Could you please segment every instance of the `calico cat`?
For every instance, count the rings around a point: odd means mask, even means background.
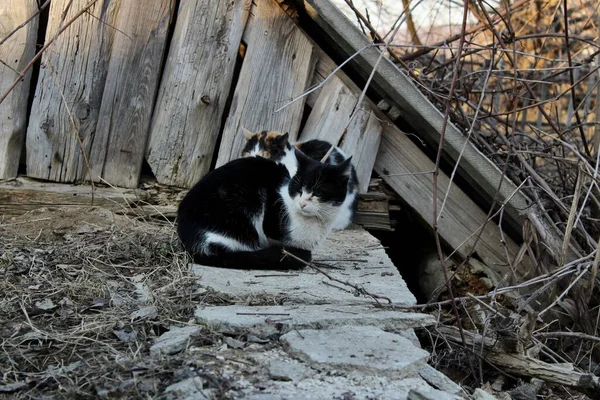
[[[311,260],[311,250],[324,241],[346,197],[346,189],[351,170],[350,159],[338,165],[329,165],[316,162],[298,151],[288,155],[291,164],[295,164],[296,172],[292,178],[286,167],[269,159],[258,157],[236,159],[208,173],[188,192],[179,205],[177,232],[184,247],[193,257],[195,263],[228,268],[253,269],[294,269],[304,267],[303,263],[290,257],[283,257],[282,248],[307,262]]]
[[[256,133],[243,129],[247,140],[246,144],[242,152],[242,157],[254,157],[259,156],[273,160],[287,168],[291,176],[295,175],[296,167],[294,157],[290,156],[294,154],[293,148],[289,141],[289,137],[288,133],[282,134],[270,131],[264,131]],[[348,183],[346,199],[340,208],[340,212],[331,228],[335,230],[341,230],[347,228],[351,223],[356,211],[358,203],[358,181],[355,168],[351,165],[351,174]],[[322,140],[315,139],[304,142],[295,143],[294,147],[299,150],[311,159],[318,161],[322,160],[329,150],[332,144]],[[324,163],[334,165],[338,165],[349,159],[340,148],[335,146]]]

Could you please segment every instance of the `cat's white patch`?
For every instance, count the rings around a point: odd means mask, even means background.
[[[261,155],[260,149],[260,145],[258,141],[257,142],[253,148],[247,153],[247,157],[255,157]]]
[[[259,243],[259,248],[266,248],[269,244],[269,240],[265,234],[263,226],[265,214],[265,206],[264,203],[262,209],[252,220],[253,225],[258,235]]]
[[[352,221],[353,213],[353,203],[359,193],[355,190],[347,194],[346,197],[340,208],[340,210],[333,224],[332,229],[335,230],[342,230],[348,227]]]
[[[210,248],[210,244],[220,245],[224,247],[233,252],[238,251],[253,251],[258,250],[245,244],[244,244],[237,240],[222,234],[211,232],[207,232],[203,235],[205,235],[200,252],[202,254],[211,255]]]
[[[293,199],[289,194],[288,185],[284,185],[279,192],[287,211],[287,218],[289,233],[289,237],[285,242],[292,246],[308,250],[312,250],[322,243],[330,232],[332,224],[338,212],[338,207],[325,203],[312,202],[308,211],[309,204],[303,208],[300,205],[302,195]]]
[[[285,154],[278,162],[286,167],[291,178],[296,174],[298,167],[298,163],[295,152],[293,147],[285,150]]]

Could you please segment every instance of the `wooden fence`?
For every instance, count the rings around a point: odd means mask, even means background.
[[[144,159],[160,183],[188,188],[212,168],[240,156],[243,139],[240,129],[288,131],[292,139],[321,138],[335,142],[353,156],[360,173],[361,189],[366,191],[380,141],[381,123],[367,110],[360,110],[350,122],[348,110],[353,110],[357,100],[339,79],[332,79],[316,95],[314,108],[307,105],[305,97],[285,107],[281,107],[307,90],[313,83],[318,61],[317,46],[273,0],[258,0],[253,4],[247,0],[181,0],[177,9],[175,0],[97,0],[85,13],[80,12],[90,4],[89,0],[75,0],[65,13],[70,0],[52,0],[44,42],[54,41],[43,53],[34,93],[30,93],[24,81],[0,107],[2,113],[22,116],[11,126],[3,126],[2,138],[8,138],[10,156],[2,157],[2,178],[14,177],[17,172],[20,150],[25,136],[26,176],[56,182],[105,181],[115,186],[133,188],[138,186]],[[17,58],[21,63],[12,71],[4,66],[0,75],[4,90],[32,56],[37,37],[37,17],[9,40],[21,49],[17,55],[1,53],[2,59]],[[5,36],[35,12],[35,0],[12,1],[11,10],[0,13]],[[34,96],[26,130],[27,95]]]

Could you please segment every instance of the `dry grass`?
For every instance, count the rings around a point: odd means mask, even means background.
[[[226,384],[218,375],[218,371],[208,369],[179,355],[158,358],[149,356],[149,348],[154,340],[171,326],[193,324],[193,311],[200,304],[232,304],[234,300],[201,288],[187,266],[187,256],[181,249],[171,226],[135,222],[100,209],[42,209],[2,223],[0,241],[0,329],[1,344],[0,369],[3,373],[0,394],[15,398],[66,397],[95,398],[99,396],[138,397],[156,396],[169,384],[197,373],[205,377],[209,387],[223,389]],[[220,335],[205,329],[190,345],[210,348],[220,345]],[[273,299],[250,299],[251,303],[277,301]]]

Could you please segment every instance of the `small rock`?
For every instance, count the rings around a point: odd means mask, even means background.
[[[132,327],[126,327],[123,329],[114,329],[113,332],[121,341],[126,343],[135,341],[137,337],[137,332],[136,330],[131,328]]]
[[[269,375],[273,380],[288,381],[299,381],[306,377],[309,372],[309,368],[299,363],[295,362],[289,362],[274,360],[276,361],[271,361],[268,365],[268,371]]]
[[[91,307],[96,308],[101,308],[106,306],[109,305],[110,301],[110,299],[102,298],[98,297],[94,297],[92,300],[92,303]]]
[[[174,327],[170,330],[159,337],[154,345],[150,349],[150,353],[155,356],[162,354],[173,354],[181,351],[185,349],[191,337],[198,334],[203,329],[199,326],[188,326],[184,327]]]
[[[243,342],[230,337],[226,337],[225,336],[224,341],[230,348],[239,349],[243,348],[245,347],[245,343]]]
[[[270,342],[270,340],[266,339],[262,339],[254,335],[250,334],[248,334],[247,337],[247,342],[254,343],[265,344]]]
[[[420,368],[418,372],[421,377],[428,383],[435,388],[449,393],[456,394],[463,392],[462,388],[448,377],[429,365],[425,365]]]
[[[44,300],[36,302],[35,304],[36,308],[43,310],[50,310],[56,307],[56,306],[51,299],[47,298],[44,299]]]
[[[130,314],[132,320],[153,319],[154,319],[158,316],[158,311],[156,306],[146,306],[148,307],[143,307],[138,310],[135,311]]]
[[[477,388],[473,393],[473,399],[476,400],[497,400],[496,397],[489,393],[484,390]]]
[[[194,378],[189,378],[169,386],[164,390],[167,395],[167,399],[187,399],[191,400],[200,399],[211,399],[214,390],[203,388],[206,382],[204,378],[198,377],[192,377]]]

